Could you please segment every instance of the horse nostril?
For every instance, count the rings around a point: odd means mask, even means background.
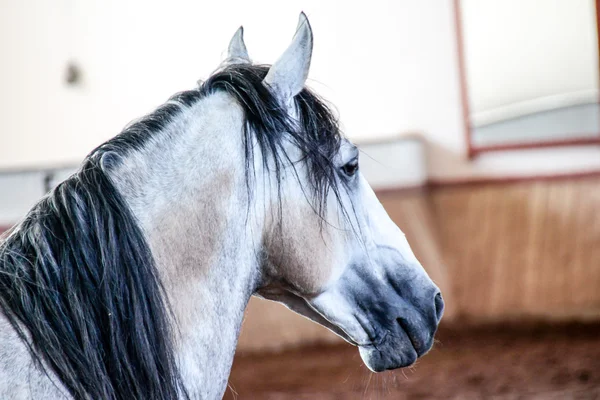
[[[440,292],[438,292],[435,296],[434,300],[435,304],[436,318],[438,324],[441,319],[443,314],[444,306],[444,302],[443,300]]]

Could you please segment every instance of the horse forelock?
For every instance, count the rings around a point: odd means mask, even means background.
[[[337,118],[325,101],[306,87],[294,99],[297,115],[292,117],[289,108],[282,104],[263,82],[269,70],[269,65],[237,64],[227,64],[200,85],[200,93],[205,95],[221,90],[233,96],[243,109],[246,121],[243,139],[245,155],[245,171],[249,191],[252,191],[252,179],[255,175],[254,170],[255,144],[257,144],[266,171],[272,171],[279,186],[284,166],[290,165],[297,176],[296,163],[292,162],[286,149],[287,143],[292,143],[299,151],[308,173],[306,181],[312,187],[304,193],[322,222],[327,211],[326,202],[330,192],[340,199],[339,182],[336,178],[333,161],[341,146],[343,139]]]
[[[176,398],[185,394],[175,359],[169,311],[153,258],[138,225],[123,199],[99,166],[89,159],[79,173],[61,184],[35,207],[18,229],[13,232],[0,247],[0,307],[13,327],[29,348],[33,358],[44,371],[57,377],[70,394],[76,399],[159,399]]]

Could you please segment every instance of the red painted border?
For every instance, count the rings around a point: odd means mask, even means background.
[[[598,137],[579,138],[559,140],[549,140],[532,142],[510,143],[498,145],[480,146],[475,146],[471,140],[472,132],[470,120],[469,116],[470,112],[470,106],[468,96],[464,51],[463,30],[462,18],[460,11],[460,4],[461,0],[454,0],[454,14],[457,46],[460,89],[461,98],[463,113],[464,133],[466,138],[467,150],[467,156],[471,159],[481,153],[496,151],[539,148],[565,146],[590,145],[600,145],[600,131],[596,133]],[[595,0],[596,12],[598,53],[600,57],[600,0]],[[600,105],[600,96],[598,101]]]
[[[411,195],[427,193],[430,190],[453,188],[474,187],[484,185],[496,185],[533,182],[553,182],[565,180],[573,180],[591,178],[600,178],[600,170],[592,170],[583,172],[559,174],[539,175],[511,176],[499,176],[495,177],[491,176],[477,177],[441,179],[431,178],[421,185],[393,188],[386,188],[374,190],[378,196],[403,195]]]
[[[496,151],[510,150],[529,149],[572,146],[591,145],[596,145],[600,144],[600,132],[598,132],[599,137],[591,137],[575,139],[559,139],[551,141],[542,141],[527,143],[513,143],[485,146],[478,147],[474,149],[475,154]]]
[[[573,180],[589,178],[600,178],[600,170],[592,170],[583,172],[559,174],[539,175],[509,176],[487,177],[476,177],[452,179],[431,179],[427,181],[427,186],[433,189],[451,187],[464,187],[494,184],[506,184],[530,182],[552,182],[566,180]]]
[[[597,34],[597,40],[598,54],[600,58],[600,0],[596,0],[595,2],[596,12],[596,18],[597,28],[596,26]],[[600,104],[600,94],[599,92],[599,96],[598,100]],[[600,73],[598,78],[600,82]]]
[[[385,196],[402,194],[403,195],[411,195],[422,194],[427,192],[430,186],[429,182],[425,182],[424,184],[418,185],[399,187],[391,187],[387,188],[375,189],[376,196],[380,196],[385,197]]]

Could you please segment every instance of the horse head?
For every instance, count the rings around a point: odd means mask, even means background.
[[[279,132],[286,137],[281,153],[285,155],[276,175],[271,167],[270,187],[278,188],[268,205],[271,211],[266,213],[268,222],[264,225],[262,279],[257,295],[276,301],[328,328],[359,348],[362,359],[372,371],[381,371],[410,365],[432,347],[435,333],[443,313],[444,304],[439,289],[431,280],[412,252],[405,236],[388,215],[361,172],[357,147],[340,135],[337,122],[324,104],[313,100],[305,86],[311,60],[313,37],[310,25],[305,15],[301,14],[297,30],[291,44],[279,59],[268,69],[263,83],[294,122],[295,132]],[[228,60],[238,63],[251,63],[240,29],[231,41]]]

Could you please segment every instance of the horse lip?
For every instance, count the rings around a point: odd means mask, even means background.
[[[412,346],[415,351],[419,357],[424,353],[419,350],[419,349],[423,347],[420,344],[414,337],[412,330],[404,318],[397,318],[397,321],[401,329],[403,330]]]
[[[413,365],[419,356],[412,343],[398,354],[397,347],[398,343],[395,341],[400,340],[405,343],[406,339],[387,330],[379,339],[368,344],[359,346],[369,352],[375,352],[380,355],[375,358],[376,362],[372,364],[372,359],[363,359],[368,368],[374,372],[380,372],[402,368]]]

